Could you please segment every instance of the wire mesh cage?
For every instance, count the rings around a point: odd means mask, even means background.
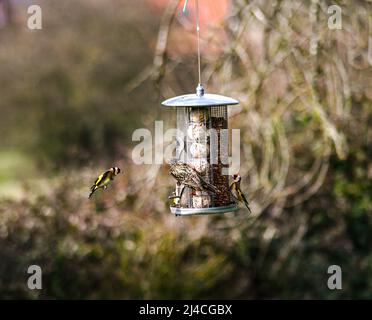
[[[229,188],[229,177],[226,173],[229,166],[228,112],[228,105],[235,105],[239,102],[229,97],[212,94],[204,94],[204,87],[198,86],[196,94],[190,94],[176,97],[166,100],[162,104],[169,107],[176,107],[178,131],[176,157],[178,162],[185,163],[194,170],[203,181],[213,186],[214,192],[200,188],[192,188],[178,182],[174,192],[174,197],[178,199],[170,208],[172,213],[180,215],[223,213],[237,210],[237,206]]]

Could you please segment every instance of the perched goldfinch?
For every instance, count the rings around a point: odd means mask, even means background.
[[[249,208],[249,204],[245,196],[242,192],[240,187],[241,177],[239,174],[234,174],[233,177],[233,182],[230,187],[230,189],[234,197],[239,201],[244,203],[250,213],[251,213],[251,209]]]
[[[171,200],[171,205],[174,206],[178,206],[180,202],[180,196],[177,196],[175,191],[173,191],[171,195],[171,196],[168,197],[169,200]]]
[[[91,193],[90,191],[89,198],[90,198],[97,189],[102,188],[106,189],[110,181],[114,179],[114,177],[120,173],[121,171],[121,169],[117,167],[113,167],[111,168],[100,175],[96,180],[91,188]]]

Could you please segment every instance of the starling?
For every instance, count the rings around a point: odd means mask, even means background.
[[[218,192],[217,188],[211,184],[205,181],[196,170],[189,166],[188,164],[175,161],[170,162],[170,173],[177,181],[177,182],[194,190],[203,191],[210,191],[214,193]]]
[[[249,204],[245,196],[242,192],[240,187],[241,177],[239,174],[234,174],[233,177],[233,182],[230,187],[230,189],[234,197],[239,201],[244,203],[250,213],[251,213],[251,209],[249,208]]]

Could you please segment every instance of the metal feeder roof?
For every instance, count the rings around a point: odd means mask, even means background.
[[[199,106],[204,107],[218,106],[231,105],[235,105],[240,102],[230,97],[214,94],[204,94],[204,90],[203,86],[199,85],[198,86],[195,94],[188,94],[174,97],[166,100],[162,102],[162,106],[173,107],[195,107]]]

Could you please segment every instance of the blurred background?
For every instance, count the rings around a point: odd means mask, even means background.
[[[230,112],[230,127],[241,129],[241,161],[242,189],[248,195],[253,213],[250,217],[245,209],[221,216],[173,217],[169,211],[167,198],[174,184],[166,166],[149,165],[137,166],[132,161],[132,132],[139,127],[154,131],[154,120],[165,120],[165,128],[174,127],[174,112],[161,109],[160,102],[172,96],[194,92],[197,82],[195,23],[195,1],[190,0],[186,14],[182,13],[183,1],[169,0],[50,0],[46,1],[0,0],[0,299],[92,299],[96,298],[143,299],[179,299],[222,298],[226,299],[279,298],[291,299],[372,298],[372,20],[371,1],[200,0],[202,35],[202,74],[207,91],[231,96],[242,102]],[[88,189],[98,174],[116,164],[124,170],[107,191],[87,200]],[[43,290],[27,289],[27,267],[33,264],[41,266],[43,273]],[[42,30],[29,30],[27,8],[32,3],[42,7]],[[342,267],[342,290],[329,290],[327,268],[335,264]],[[342,8],[342,30],[328,28],[328,7],[335,4]]]

